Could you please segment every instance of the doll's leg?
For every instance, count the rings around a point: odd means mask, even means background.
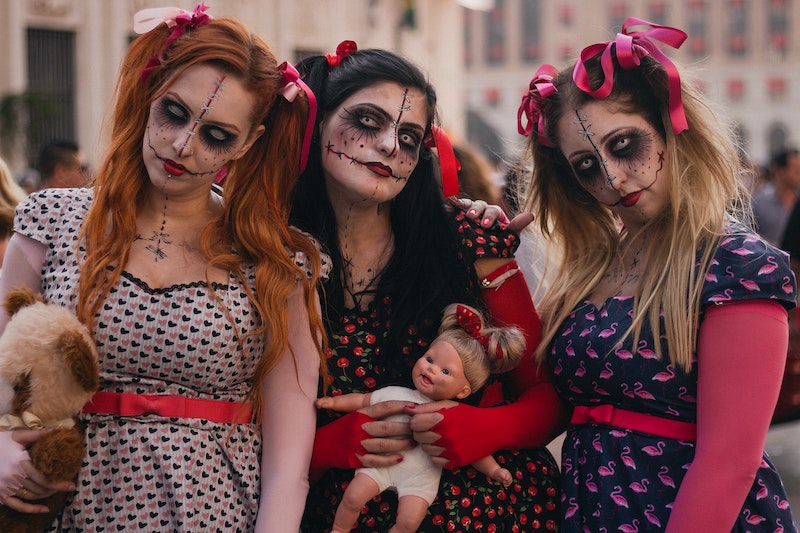
[[[371,478],[365,474],[361,473],[357,473],[346,489],[342,499],[336,511],[332,533],[345,533],[351,531],[364,504],[373,497],[381,492],[377,483]]]
[[[389,530],[389,533],[412,533],[416,532],[426,515],[429,504],[426,500],[418,496],[410,495],[406,495],[399,498],[396,522],[394,526]]]
[[[494,458],[494,457],[490,455],[477,460],[472,464],[476,469],[496,481],[507,487],[513,482],[513,478],[509,470],[500,466]]]

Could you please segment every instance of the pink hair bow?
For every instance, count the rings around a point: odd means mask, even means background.
[[[153,8],[141,10],[134,15],[134,31],[138,34],[148,33],[163,23],[173,30],[161,49],[161,53],[150,59],[142,74],[142,83],[146,80],[151,70],[160,63],[160,55],[172,42],[188,30],[197,28],[206,24],[214,18],[206,12],[208,6],[200,2],[191,13],[176,7]]]
[[[349,40],[343,41],[337,46],[335,55],[333,54],[325,54],[330,69],[337,67],[342,61],[342,60],[358,50],[356,42]]]
[[[523,97],[517,114],[518,126],[518,131],[520,135],[528,136],[532,131],[534,122],[537,126],[538,141],[544,146],[553,147],[553,143],[548,139],[545,133],[545,122],[541,112],[542,102],[553,94],[557,93],[557,89],[553,83],[553,79],[557,76],[558,72],[556,68],[549,64],[543,64],[537,70],[529,85],[529,90]],[[527,120],[527,124],[523,124],[523,114]]]
[[[616,57],[621,67],[627,71],[639,66],[642,56],[651,55],[662,64],[668,74],[669,88],[669,108],[673,131],[677,135],[688,128],[682,101],[679,74],[677,68],[661,50],[650,39],[655,39],[673,48],[679,48],[688,36],[681,29],[658,25],[638,18],[628,17],[622,27],[622,32],[617,34],[615,40],[591,45],[583,49],[573,71],[573,78],[577,87],[594,98],[602,99],[608,96],[613,88],[613,74],[612,47],[616,46]],[[598,54],[602,53],[601,62],[604,78],[603,83],[595,90],[591,89],[584,62]],[[650,29],[642,31],[628,31],[628,26],[649,25]]]
[[[478,340],[487,354],[489,349],[489,337],[485,335],[481,335],[480,332],[483,326],[481,319],[474,311],[465,306],[458,304],[456,307],[456,318],[460,326],[472,337]],[[495,357],[502,360],[503,355],[502,351],[498,345]]]
[[[288,102],[293,102],[301,89],[305,92],[308,102],[309,107],[307,123],[305,130],[300,165],[300,172],[303,172],[307,163],[314,126],[316,120],[317,104],[315,96],[313,92],[301,78],[299,73],[293,65],[287,62],[283,62],[279,67],[282,79],[285,83],[279,92]]]

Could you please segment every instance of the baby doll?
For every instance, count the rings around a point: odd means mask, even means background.
[[[355,411],[368,405],[388,400],[401,400],[419,403],[450,399],[464,399],[483,387],[491,373],[508,372],[519,362],[525,349],[525,340],[521,331],[513,327],[499,328],[486,327],[483,317],[476,309],[462,304],[451,304],[445,310],[437,337],[412,369],[412,379],[415,389],[396,386],[389,386],[370,393],[355,393],[319,398],[316,403],[318,407],[345,412]],[[403,460],[396,465],[380,468],[359,468],[344,494],[336,513],[332,533],[350,532],[363,505],[378,493],[390,488],[397,491],[399,499],[396,522],[389,533],[415,532],[423,520],[430,504],[437,495],[441,471],[421,447],[417,446],[403,453]],[[476,469],[507,487],[513,482],[510,472],[501,467],[491,455],[472,463]],[[408,415],[398,415],[390,419],[408,421]]]

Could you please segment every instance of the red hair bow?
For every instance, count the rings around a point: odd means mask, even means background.
[[[677,49],[681,46],[687,37],[686,33],[679,29],[655,24],[638,18],[628,17],[622,27],[622,32],[617,34],[615,40],[591,45],[583,49],[573,71],[573,78],[577,87],[594,98],[602,99],[608,96],[613,88],[613,73],[612,48],[616,47],[616,57],[622,69],[629,70],[639,66],[642,57],[649,55],[661,63],[667,72],[669,85],[669,109],[673,132],[677,135],[688,128],[681,97],[680,77],[677,68],[661,50],[650,39],[655,39]],[[601,65],[604,77],[602,84],[595,90],[591,89],[584,62],[601,53]],[[629,26],[638,26],[641,25],[650,26],[650,29],[642,31],[628,31]]]
[[[465,306],[458,304],[456,307],[456,318],[460,326],[472,337],[479,341],[487,355],[489,352],[489,336],[483,335],[480,332],[483,326],[480,316],[472,310]],[[499,345],[495,357],[502,360],[503,355]]]
[[[336,54],[325,54],[330,69],[337,67],[342,61],[345,58],[356,52],[358,48],[356,42],[349,40],[344,40],[336,47]]]
[[[558,72],[556,68],[549,64],[542,64],[536,72],[529,85],[529,90],[523,97],[517,115],[519,135],[528,136],[532,132],[534,122],[537,126],[537,134],[539,142],[545,146],[554,147],[553,143],[546,137],[544,118],[541,113],[542,102],[553,94],[557,93],[557,89],[553,83],[553,79],[557,76]],[[523,124],[523,113],[527,119],[527,124]]]

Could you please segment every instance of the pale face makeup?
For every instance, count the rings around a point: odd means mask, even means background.
[[[467,397],[471,392],[470,385],[464,374],[462,361],[457,351],[449,342],[438,340],[432,343],[428,350],[415,364],[412,370],[412,380],[416,389],[426,396],[434,400],[455,399],[461,399]]]
[[[418,162],[427,122],[426,97],[421,91],[392,82],[384,82],[363,89],[353,94],[322,121],[320,126],[323,169],[332,198],[346,198],[349,203],[381,203],[392,199],[402,190]]]
[[[176,79],[165,92],[152,103],[143,142],[143,159],[152,183],[160,190],[171,195],[201,191],[206,194],[216,175],[225,164],[242,156],[263,131],[263,125],[252,131],[251,115],[254,103],[252,95],[245,90],[241,82],[215,67],[205,64],[189,68]]]
[[[565,113],[558,124],[558,144],[579,183],[595,198],[618,214],[626,226],[641,225],[656,216],[666,204],[670,186],[669,179],[665,167],[665,140],[641,115],[621,112],[611,104],[602,100],[590,102],[578,109]]]

